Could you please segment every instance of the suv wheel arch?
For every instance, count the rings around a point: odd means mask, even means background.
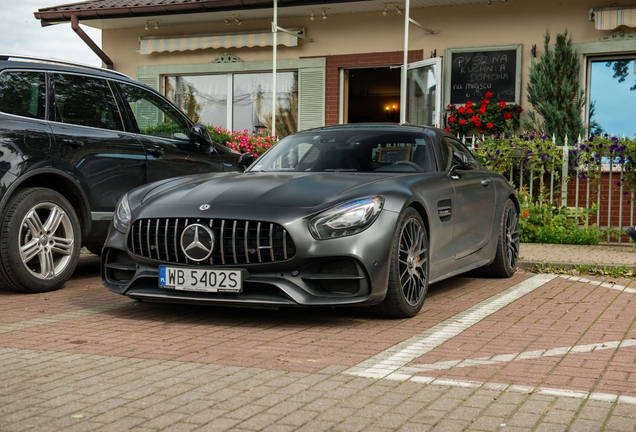
[[[65,172],[57,170],[53,168],[39,168],[20,175],[8,188],[0,200],[0,208],[5,209],[8,202],[18,189],[29,187],[43,187],[51,189],[63,195],[78,211],[76,212],[81,226],[81,232],[82,238],[88,237],[92,229],[92,224],[90,204],[77,179]]]

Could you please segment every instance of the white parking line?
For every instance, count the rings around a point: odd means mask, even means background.
[[[80,318],[121,308],[132,306],[138,302],[131,300],[127,300],[93,307],[49,316],[0,325],[0,334],[23,330],[24,329],[53,323],[73,319]]]
[[[441,345],[482,320],[529,293],[555,279],[558,275],[544,274],[539,274],[523,281],[480,303],[440,323],[426,331],[392,347],[366,360],[344,372],[346,374],[378,379],[386,378],[417,358]]]
[[[429,364],[420,364],[402,367],[398,372],[402,374],[411,374],[435,370],[447,370],[456,367],[469,367],[507,363],[514,361],[534,359],[543,357],[558,356],[562,356],[569,353],[583,353],[636,346],[636,339],[632,338],[627,340],[571,346],[569,347],[561,347],[543,350],[528,351],[517,353],[470,359],[456,360],[446,361]]]
[[[616,402],[629,405],[636,405],[636,397],[612,394],[591,392],[575,391],[559,389],[537,387],[516,385],[511,385],[492,383],[487,383],[472,381],[444,379],[438,379],[431,377],[418,376],[405,379],[401,379],[397,373],[392,376],[387,379],[403,381],[409,381],[423,384],[456,387],[501,391],[507,391],[524,394],[536,394],[560,397],[568,397],[580,399],[586,399],[612,403]]]
[[[601,286],[607,288],[617,290],[622,292],[631,293],[636,293],[636,289],[632,288],[627,288],[624,286],[611,283],[595,281],[583,277],[562,275],[559,277],[569,280],[585,283],[597,286]]]

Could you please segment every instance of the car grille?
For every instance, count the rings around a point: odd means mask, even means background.
[[[237,265],[278,262],[290,259],[296,254],[294,242],[282,226],[268,222],[220,219],[199,219],[194,220],[169,218],[167,219],[143,219],[135,221],[131,228],[128,238],[128,249],[132,254],[148,258],[174,263],[184,263],[192,265]],[[185,255],[180,244],[181,235],[186,227],[192,223],[198,223],[208,225],[214,233],[216,238],[213,253],[209,259],[202,262],[196,262],[188,259]]]

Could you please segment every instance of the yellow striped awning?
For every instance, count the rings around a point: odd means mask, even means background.
[[[628,6],[624,7],[611,7],[595,9],[594,12],[595,28],[599,30],[613,30],[620,26],[636,27],[636,6]]]
[[[140,37],[140,54],[150,54],[156,52],[190,51],[194,50],[212,48],[224,48],[259,47],[272,46],[273,42],[273,33],[271,31],[249,32],[226,34],[193,35],[181,36],[147,37]],[[282,45],[290,47],[297,46],[298,42],[298,37],[282,32],[278,32],[277,45]],[[302,29],[298,29],[299,34],[303,34]]]

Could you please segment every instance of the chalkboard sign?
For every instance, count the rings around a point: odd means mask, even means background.
[[[409,161],[412,149],[411,147],[394,147],[388,148],[389,147],[380,149],[379,162],[384,163],[393,163],[401,161]]]
[[[450,70],[450,79],[449,83],[450,95],[449,99],[451,104],[463,104],[470,100],[478,104],[487,92],[491,92],[499,101],[519,103],[519,85],[521,48],[516,46],[458,49],[449,49],[447,66]]]

